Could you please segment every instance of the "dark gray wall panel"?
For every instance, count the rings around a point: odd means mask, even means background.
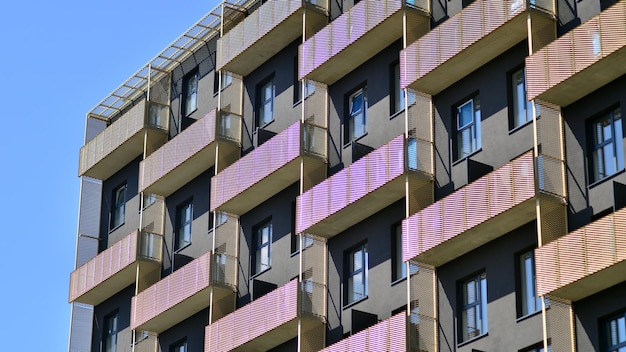
[[[77,303],[72,303],[72,310],[70,328],[69,352],[85,352],[90,350],[92,329],[93,313],[93,306]]]

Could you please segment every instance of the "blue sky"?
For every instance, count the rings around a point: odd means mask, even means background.
[[[0,295],[1,309],[0,341],[15,341],[21,351],[67,351],[70,306],[67,302],[69,279],[74,263],[79,181],[77,176],[78,152],[82,144],[85,114],[100,101],[217,4],[217,0],[87,1],[36,1],[11,1],[3,4],[0,14],[0,61],[3,81],[0,85],[0,93],[5,103],[1,111],[5,131],[0,139],[0,165],[6,170],[0,174],[0,190],[5,200],[1,210],[4,267]]]

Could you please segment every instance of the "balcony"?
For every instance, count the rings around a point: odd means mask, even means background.
[[[303,162],[304,177],[317,174],[326,167],[327,130],[323,128],[298,122],[289,127],[213,177],[211,188],[211,210],[241,215],[252,209],[290,185],[300,180],[301,174],[301,162]]]
[[[420,0],[416,1],[400,0],[365,0],[358,3],[347,12],[340,16],[303,43],[299,48],[299,76],[330,85],[365,62],[392,43],[403,37],[403,14],[406,13],[407,32],[419,35],[427,32],[430,26],[429,6],[428,1]]]
[[[417,188],[424,186],[428,187],[431,191],[422,193],[432,196],[432,178],[411,170],[406,153],[405,138],[401,135],[360,159],[356,162],[331,177],[320,183],[298,197],[296,204],[297,220],[296,233],[308,233],[327,238],[331,237],[405,197],[407,175],[418,184]]]
[[[219,47],[217,59],[217,69],[233,72],[242,76],[246,76],[291,43],[302,37],[303,26],[307,33],[313,33],[327,24],[327,0],[274,0],[266,2],[219,39]]]
[[[324,288],[308,282],[300,283],[296,278],[290,282],[207,326],[205,333],[205,351],[217,352],[226,351],[266,351],[298,336],[299,322],[301,331],[305,332],[322,326],[324,322],[323,318],[312,313],[310,302],[315,302],[314,297],[322,297],[327,294]]]
[[[131,329],[135,329],[160,333],[177,324],[209,306],[212,291],[214,300],[218,301],[229,296],[234,298],[235,286],[223,281],[225,271],[235,272],[236,268],[236,261],[233,257],[226,261],[222,261],[210,253],[206,253],[148,288],[136,296],[132,298],[131,319]],[[219,266],[211,265],[218,262]]]
[[[568,234],[556,240],[536,249],[537,290],[539,295],[549,294],[574,301],[582,299],[626,280],[626,208],[617,211]]]
[[[403,261],[414,260],[437,267],[465,254],[514,229],[536,218],[535,197],[535,178],[532,152],[528,152],[509,163],[420,211],[403,221]]]
[[[407,320],[406,313],[400,313],[369,328],[359,332],[332,345],[320,351],[321,352],[367,351],[407,351],[407,343],[406,334],[407,330],[406,323]]]
[[[145,132],[147,132],[148,142],[153,146],[162,145],[167,139],[167,130],[169,117],[166,106],[151,102],[144,101],[131,108],[118,119],[113,122],[103,131],[83,146],[80,151],[79,164],[79,176],[86,176],[102,180],[107,179],[143,153]],[[151,117],[146,114],[146,105],[157,107],[150,109]]]
[[[528,83],[528,96],[531,100],[536,98],[562,106],[566,106],[619,77],[626,74],[626,37],[626,3],[618,2],[611,7],[553,42],[526,59]]]
[[[528,37],[528,20],[530,15],[532,21],[542,23],[537,27],[544,27],[550,25],[555,29],[553,1],[549,0],[485,0],[474,2],[403,50],[400,55],[401,72],[401,86],[411,88],[424,93],[435,95]]]
[[[154,270],[159,270],[161,266],[163,241],[162,236],[136,230],[113,245],[71,273],[69,302],[78,302],[93,305],[99,304],[135,282],[137,271],[137,264],[140,270],[148,273]]]
[[[241,133],[241,117],[234,114],[212,110],[178,135],[153,153],[140,163],[139,188],[141,192],[153,193],[166,197],[208,169],[215,164],[218,149],[220,158],[232,157],[233,153],[238,153],[240,149],[239,145]]]

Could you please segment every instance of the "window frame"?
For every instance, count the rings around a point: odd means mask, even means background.
[[[184,338],[172,343],[169,347],[169,352],[187,352],[188,350],[187,340],[188,339]]]
[[[116,187],[112,189],[111,207],[110,214],[109,227],[109,231],[112,231],[120,227],[125,224],[125,214],[127,199],[127,182],[125,181]],[[123,199],[122,203],[118,202],[118,195],[121,193]],[[119,223],[115,220],[119,217]]]
[[[344,136],[344,146],[347,146],[368,134],[367,110],[368,108],[367,89],[367,85],[364,83],[347,93],[344,98],[345,102]],[[356,136],[354,123],[357,116],[362,116],[361,119],[362,130],[360,134]],[[362,100],[361,107],[357,112],[353,112],[354,98],[362,94]]]
[[[453,109],[455,136],[453,142],[454,160],[459,161],[469,157],[482,149],[482,137],[481,124],[482,119],[480,95],[476,93],[458,103]],[[462,125],[461,126],[462,117],[461,119],[462,109],[470,103],[472,115],[470,121]],[[462,151],[463,146],[462,139],[462,135],[465,130],[470,130],[470,150],[466,151]]]
[[[199,71],[197,67],[191,71],[184,76],[183,80],[182,111],[182,116],[187,117],[197,110],[198,106],[198,102],[199,78]],[[196,82],[191,88],[190,86],[190,82]],[[191,101],[193,101],[193,106],[189,106]]]
[[[541,311],[542,300],[541,296],[537,296],[536,287],[536,273],[534,252],[534,248],[529,248],[520,252],[515,256],[516,260],[516,264],[517,290],[516,295],[518,319],[533,315]],[[529,277],[526,271],[527,267],[526,260],[529,255],[531,260],[530,266],[531,272]],[[529,303],[534,299],[534,310],[529,307]],[[530,278],[530,282],[526,281]]]
[[[117,348],[117,341],[119,318],[119,311],[115,310],[105,316],[103,320],[102,343],[102,350],[109,352],[116,352]],[[112,321],[113,325],[111,329],[110,327]],[[111,344],[112,348],[110,348],[109,344]],[[111,338],[111,340],[108,339]]]
[[[418,266],[409,261],[409,271],[407,276],[406,263],[402,261],[403,246],[402,231],[402,221],[391,225],[391,247],[392,251],[391,262],[391,280],[392,285],[405,280],[409,276],[415,274],[419,270]],[[401,275],[397,275],[399,270]]]
[[[344,309],[365,299],[368,297],[369,286],[368,281],[369,273],[369,261],[368,242],[363,242],[344,252],[344,262],[345,268],[344,272],[346,289],[344,291]],[[360,297],[355,297],[355,284],[354,277],[361,276],[361,283],[360,288],[362,292]],[[361,256],[361,267],[357,269],[353,269],[357,254]]]
[[[389,69],[390,95],[389,93],[390,101],[390,117],[392,118],[398,115],[405,110],[406,107],[404,91],[400,88],[400,64],[399,60],[392,62]]]
[[[180,203],[176,208],[175,231],[175,251],[178,251],[192,244],[193,214],[193,198],[190,198]],[[185,240],[185,236],[182,237],[180,236],[185,234],[180,231],[184,231],[184,230],[188,224],[188,240]],[[182,214],[183,209],[189,209],[189,219],[187,219],[187,213],[185,210],[185,219],[183,224]]]
[[[272,219],[270,216],[253,227],[253,251],[251,251],[252,256],[251,265],[251,271],[253,277],[266,271],[271,269],[271,252],[273,233],[273,228]],[[267,262],[265,265],[262,261],[263,255],[263,249],[267,246]],[[267,241],[263,241],[263,236],[262,232],[264,229],[268,229],[268,236]]]
[[[258,128],[262,128],[272,123],[275,119],[274,107],[275,99],[275,93],[276,89],[274,79],[274,74],[272,74],[258,83],[256,87],[255,119],[256,127]],[[271,119],[266,121],[265,112],[265,108],[268,103],[270,104],[271,114]],[[271,86],[271,98],[264,97],[264,93],[267,86]],[[263,118],[263,121],[260,119]],[[263,98],[263,102],[261,101]]]
[[[458,309],[457,316],[457,326],[458,330],[457,337],[457,344],[463,344],[469,341],[482,337],[488,333],[488,311],[487,307],[488,303],[488,292],[483,292],[488,290],[486,271],[483,270],[462,280],[457,283],[458,300],[457,305]],[[472,303],[464,304],[465,297],[470,297],[467,290],[468,284],[473,282],[476,291],[474,293],[476,297]],[[480,325],[480,329],[478,326],[472,327],[469,324],[469,319],[466,324],[464,318],[464,313],[468,312],[474,309],[474,325]],[[468,329],[472,328],[478,333],[470,333]]]
[[[611,338],[612,340],[610,324],[615,321],[619,324],[619,320],[621,320],[621,324],[625,327],[622,329],[622,333],[626,332],[626,310],[622,310],[617,313],[612,314],[605,317],[600,320],[600,334],[601,342],[600,346],[602,351],[611,352],[615,352],[622,348],[626,347],[626,334],[622,337],[623,341],[619,341],[615,344],[612,344]],[[618,326],[615,330],[618,334],[617,338],[619,339],[619,334],[620,330]]]
[[[589,119],[586,124],[588,147],[588,174],[590,181],[590,185],[601,182],[624,170],[625,166],[624,159],[624,137],[623,124],[621,114],[621,107],[617,105]],[[610,166],[614,168],[612,173],[607,173],[606,169],[607,165],[604,160],[602,166],[605,170],[603,174],[597,173],[598,169],[596,166],[597,161],[596,156],[596,152],[604,150],[606,146],[610,146],[613,157],[613,164]],[[606,139],[598,143],[596,141],[595,124],[608,118],[608,122],[611,127],[611,133],[610,140]],[[618,138],[618,127],[621,133],[621,138]]]
[[[214,72],[214,76],[213,93],[215,97],[221,90],[222,91],[231,85],[233,77],[232,78],[232,73],[227,71],[219,71],[215,70]],[[222,80],[222,87],[220,91],[219,87],[220,83],[220,76]]]
[[[509,131],[513,131],[531,122],[533,118],[533,102],[528,100],[527,99],[527,86],[525,65],[520,65],[508,73],[508,88],[510,105],[509,103]],[[516,74],[523,79],[521,83],[523,86],[523,95],[519,97],[519,83],[516,84]],[[526,116],[522,121],[519,116],[519,106],[523,101],[524,109]]]

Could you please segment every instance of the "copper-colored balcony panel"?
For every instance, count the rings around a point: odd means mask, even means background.
[[[328,23],[326,1],[296,0],[274,0],[266,2],[241,22],[226,33],[219,40],[219,47],[217,59],[217,69],[233,72],[242,76],[246,76],[270,58],[275,55],[292,42],[302,37],[303,23],[306,28],[307,33],[314,33]]]
[[[220,211],[240,215],[245,213],[300,179],[300,174],[301,161],[304,162],[304,172],[316,170],[325,165],[325,154],[327,139],[327,134],[325,129],[296,122],[282,132],[272,138],[213,177],[211,188],[211,203],[212,211]]]
[[[528,95],[528,99],[540,99],[561,106],[567,106],[626,73],[626,10],[626,3],[618,2],[601,13],[553,42],[526,59]]]
[[[298,336],[298,321],[301,321],[302,332],[324,323],[322,319],[313,317],[309,315],[304,315],[299,319],[299,307],[302,303],[300,288],[302,284],[296,278],[290,282],[207,326],[205,332],[205,351],[209,352],[236,351],[266,351]],[[325,295],[325,291],[319,293]]]
[[[509,163],[416,213],[403,221],[403,261],[413,259],[421,263],[437,266],[444,264],[536,218],[535,199],[535,179],[532,152],[528,152]]]
[[[135,282],[137,271],[136,265],[140,265],[142,270],[146,273],[160,268],[162,253],[162,236],[141,232],[136,230],[113,245],[71,273],[69,301],[95,305],[99,304]]]
[[[329,238],[337,234],[397,201],[405,197],[406,175],[424,184],[432,184],[431,178],[414,172],[409,172],[406,154],[405,137],[401,135],[360,159],[348,167],[310,189],[298,197],[296,203],[296,233],[309,233],[322,237]]]
[[[406,330],[406,322],[407,320],[406,313],[400,313],[371,327],[355,334],[321,350],[321,352],[367,351],[407,351]]]
[[[239,145],[241,126],[241,117],[235,114],[212,110],[178,135],[153,153],[140,163],[139,188],[140,192],[154,193],[166,197],[214,165],[216,158],[216,146],[220,141],[220,153],[228,154],[239,150]]]
[[[549,294],[574,301],[582,299],[626,280],[626,207],[591,223],[556,240],[536,249],[537,290],[539,295]]]
[[[147,103],[143,101],[134,106],[112,123],[103,131],[83,146],[80,151],[79,164],[79,176],[87,176],[102,180],[107,179],[143,153],[145,132],[148,134],[148,141],[157,145],[164,143],[167,139],[167,123],[166,118],[147,119],[146,106],[153,103]]]
[[[358,3],[347,12],[341,15],[302,44],[299,49],[299,78],[307,78],[330,85],[353,70],[398,39],[402,38],[403,32],[403,9],[406,9],[408,32],[417,37],[426,32],[429,28],[430,22],[427,2],[419,1],[414,5],[407,4],[402,0],[366,0]]]
[[[401,85],[428,94],[435,95],[498,56],[524,39],[528,36],[527,16],[553,18],[552,1],[508,0],[483,0],[474,2],[403,50],[400,55],[401,73]]]
[[[234,297],[234,289],[213,284],[212,262],[213,258],[211,253],[207,253],[182,267],[175,272],[159,281],[132,298],[131,319],[131,329],[136,329],[160,333],[175,325],[209,306],[211,289],[213,289],[213,296],[217,301],[230,295]]]

